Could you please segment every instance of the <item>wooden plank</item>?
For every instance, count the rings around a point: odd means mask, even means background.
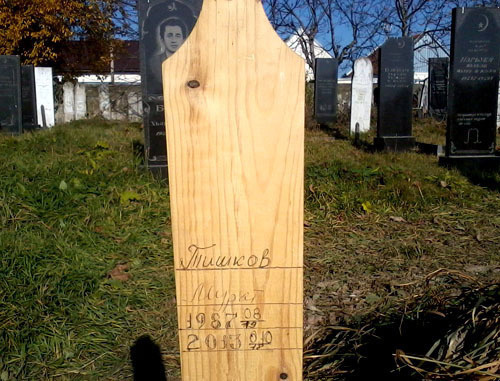
[[[163,64],[165,111],[176,281],[182,373],[183,380],[218,381],[225,380],[302,380],[303,217],[304,62],[283,43],[269,24],[260,2],[247,0],[233,1],[205,0],[199,21],[185,44]]]

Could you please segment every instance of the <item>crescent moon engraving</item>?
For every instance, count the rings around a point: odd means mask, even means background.
[[[478,25],[478,32],[483,32],[488,28],[489,24],[489,20],[487,16],[483,14],[481,15],[479,15],[483,18],[484,22],[480,21]]]
[[[397,46],[399,48],[404,48],[406,43],[405,40],[401,39],[399,41],[398,39]]]

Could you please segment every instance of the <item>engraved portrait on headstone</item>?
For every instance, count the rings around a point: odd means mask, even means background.
[[[162,94],[161,77],[161,65],[163,61],[175,53],[182,44],[186,38],[188,28],[185,22],[175,16],[173,16],[162,21],[158,26],[155,34],[156,38],[156,50],[151,57],[149,61],[150,70],[154,77],[154,81],[150,81],[148,90],[155,94]]]
[[[140,25],[140,50],[143,99],[146,162],[148,167],[161,175],[166,175],[166,139],[164,119],[164,112],[162,82],[162,63],[178,50],[189,35],[195,24],[201,9],[202,0],[186,0],[182,1],[162,0],[141,0],[138,2]]]

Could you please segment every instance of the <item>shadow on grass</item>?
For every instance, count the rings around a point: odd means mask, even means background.
[[[320,130],[329,136],[335,139],[341,140],[345,140],[349,139],[349,138],[342,129],[338,128],[336,125],[332,126],[331,124],[319,123],[318,126]]]
[[[443,161],[442,165],[449,167],[455,167],[463,176],[468,178],[471,183],[495,191],[500,192],[500,157],[490,158],[479,158],[470,158],[457,160],[454,162],[451,160],[446,161],[446,157],[439,162]]]
[[[166,381],[165,369],[161,355],[161,348],[148,336],[146,335],[139,338],[130,349],[130,353],[134,376],[134,381]]]
[[[306,362],[306,368],[314,374],[311,380],[325,380],[334,374],[338,380],[397,380],[406,381],[428,379],[453,380],[475,380],[476,372],[466,370],[481,365],[480,369],[486,371],[495,365],[497,350],[496,335],[500,334],[500,330],[498,312],[500,308],[500,284],[494,284],[480,289],[464,289],[461,295],[451,298],[445,305],[430,303],[424,303],[409,311],[405,310],[382,316],[378,319],[360,323],[361,329],[343,330],[328,329],[324,337],[314,343],[314,352],[313,361]],[[407,355],[414,359],[409,361]]]
[[[460,173],[464,176],[468,178],[470,182],[476,185],[495,191],[500,192],[500,168],[485,169],[481,169],[459,168]]]
[[[365,139],[359,138],[358,136],[354,136],[352,143],[354,147],[367,153],[374,153],[376,152],[376,148],[374,144],[369,142]]]

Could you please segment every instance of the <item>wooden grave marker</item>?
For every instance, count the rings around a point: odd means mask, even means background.
[[[304,62],[283,43],[269,23],[260,2],[247,0],[233,1],[205,0],[199,20],[186,42],[174,55],[163,63],[165,112],[178,314],[182,378],[191,381],[233,381],[302,380],[303,292],[303,183],[304,137]]]

